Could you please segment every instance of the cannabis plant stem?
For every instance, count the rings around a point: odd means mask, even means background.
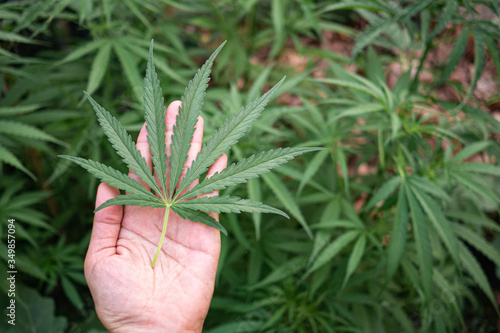
[[[163,241],[164,240],[167,228],[169,212],[170,210],[170,206],[167,206],[165,211],[163,227],[161,236],[160,241],[158,245],[156,253],[152,262],[151,267],[154,268],[155,264],[161,250]]]

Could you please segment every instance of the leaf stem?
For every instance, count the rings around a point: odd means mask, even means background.
[[[170,206],[167,206],[165,211],[163,227],[161,237],[157,248],[156,253],[153,260],[151,264],[151,267],[154,268],[156,262],[162,247],[163,240],[164,240],[167,228],[169,212],[170,210]]]

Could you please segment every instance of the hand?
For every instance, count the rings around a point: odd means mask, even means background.
[[[98,211],[95,215],[91,237],[84,268],[85,276],[94,300],[97,314],[104,326],[111,332],[201,332],[214,290],[214,284],[220,252],[220,232],[214,228],[198,223],[183,219],[171,212],[169,218],[167,233],[155,267],[150,268],[161,234],[165,209],[133,206],[111,206]],[[203,131],[203,119],[199,117],[185,166],[185,171],[201,150]],[[176,101],[170,104],[166,113],[167,154],[170,154],[171,137],[180,102]],[[137,142],[137,147],[149,166],[152,167],[151,155],[145,126],[142,127]],[[96,207],[119,194],[118,190],[103,183],[97,190]],[[227,158],[224,154],[209,169],[207,177],[223,170],[227,163]],[[142,181],[131,171],[129,177]],[[211,217],[218,219],[217,213]]]

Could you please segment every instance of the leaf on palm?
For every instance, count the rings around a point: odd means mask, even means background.
[[[125,192],[103,203],[96,211],[114,205],[125,205],[160,208],[165,207],[164,224],[158,247],[151,266],[155,265],[165,236],[170,208],[182,218],[195,222],[199,222],[227,233],[223,226],[207,213],[233,212],[272,213],[288,217],[284,212],[256,201],[229,196],[215,197],[199,197],[200,194],[208,193],[241,183],[265,173],[298,155],[317,150],[322,148],[288,148],[272,150],[253,155],[206,179],[192,189],[188,190],[189,185],[207,171],[210,165],[243,136],[256,120],[281,84],[284,78],[265,94],[237,112],[220,127],[202,148],[201,152],[186,173],[185,177],[180,179],[185,164],[197,121],[200,115],[212,65],[223,44],[214,52],[189,83],[182,98],[182,106],[179,111],[173,131],[170,158],[166,153],[166,143],[165,107],[162,92],[153,61],[153,43],[151,43],[144,84],[143,98],[148,142],[150,146],[154,174],[136,147],[134,142],[118,120],[85,93],[97,115],[99,122],[110,142],[125,163],[149,188],[119,171],[98,162],[71,156],[60,156],[80,165],[102,181]]]

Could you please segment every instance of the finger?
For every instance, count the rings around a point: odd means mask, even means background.
[[[190,145],[187,158],[183,165],[183,170],[181,176],[182,179],[186,175],[187,171],[191,166],[193,161],[195,160],[197,156],[201,151],[203,136],[204,122],[203,118],[199,115],[197,123],[195,126],[195,130]]]
[[[188,170],[191,166],[196,157],[201,150],[203,135],[204,122],[203,118],[199,115],[197,123],[195,126],[195,130],[193,134],[193,137],[191,141],[186,160],[183,165],[183,169],[180,176],[180,179],[184,178]],[[185,190],[180,194],[181,196],[192,189],[199,183],[199,179],[196,179],[187,186]],[[177,191],[180,182],[176,188]]]
[[[150,148],[149,143],[147,138],[147,134],[146,123],[144,123],[143,127],[142,127],[137,140],[136,147],[140,152],[141,156],[145,159],[148,166],[151,171],[152,167],[152,161]],[[128,174],[130,178],[134,179],[144,186],[146,189],[150,190],[150,186],[143,182],[139,176],[137,176],[133,170],[129,169],[129,174]]]
[[[173,128],[176,123],[176,118],[179,113],[179,109],[181,106],[181,101],[176,100],[169,104],[167,108],[166,115],[166,148],[167,156],[171,156],[171,147],[170,147],[172,142]]]
[[[88,252],[88,256],[91,256],[99,252],[103,252],[106,255],[111,255],[116,253],[116,246],[123,216],[123,206],[119,205],[113,205],[100,210],[95,213],[89,248]],[[96,208],[108,200],[114,198],[121,193],[116,188],[112,187],[105,183],[101,183],[98,188],[96,199]]]
[[[220,172],[226,168],[228,159],[226,154],[223,153],[222,156],[217,159],[208,170],[206,177],[206,178],[210,178],[215,174]],[[209,193],[198,195],[199,198],[204,197],[210,197],[217,196],[220,192],[217,190],[210,193]],[[209,212],[209,215],[218,221],[219,221],[219,217],[217,213]]]
[[[209,168],[207,173],[206,178],[210,178],[217,173],[219,173],[226,168],[228,159],[226,154],[222,152],[222,156],[219,157]]]

